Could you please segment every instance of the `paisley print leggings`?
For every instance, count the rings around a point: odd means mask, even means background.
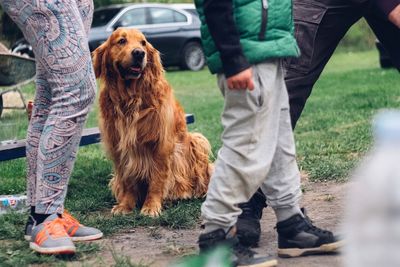
[[[27,184],[28,204],[35,207],[35,212],[41,214],[62,213],[69,179],[73,168],[82,131],[87,115],[95,97],[96,83],[88,45],[88,32],[91,24],[93,12],[93,0],[0,0],[3,8],[22,30],[25,37],[31,44],[36,58],[36,92],[31,120],[29,125],[27,137]]]

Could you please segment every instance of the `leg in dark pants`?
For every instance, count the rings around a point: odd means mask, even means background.
[[[400,29],[398,28],[384,17],[384,15],[376,12],[371,11],[376,10],[373,6],[370,12],[365,15],[365,18],[378,39],[379,39],[389,54],[393,64],[400,72]]]
[[[301,51],[301,57],[286,60],[286,76],[285,78],[289,95],[290,108],[292,127],[294,128],[302,112],[306,102],[312,91],[313,87],[336,48],[339,43],[350,27],[362,17],[364,7],[351,4],[344,5],[340,4],[335,6],[331,5],[322,6],[320,1],[305,1],[300,3],[300,1],[295,1],[294,16],[296,29],[295,36]]]

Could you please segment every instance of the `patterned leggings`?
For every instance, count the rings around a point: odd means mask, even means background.
[[[69,179],[73,168],[82,131],[87,115],[95,97],[96,83],[91,60],[87,36],[91,24],[93,12],[93,0],[0,0],[3,8],[22,30],[25,37],[32,45],[36,59],[36,93],[32,115],[27,136],[27,184],[28,204],[35,207],[35,212],[41,214],[62,213]]]

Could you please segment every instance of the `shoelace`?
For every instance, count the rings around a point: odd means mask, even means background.
[[[313,225],[313,223],[311,219],[305,214],[304,213],[304,218],[311,231],[315,232],[316,233],[320,233],[326,235],[330,234],[330,232],[325,230],[323,230]]]
[[[68,234],[70,236],[74,236],[76,232],[79,228],[81,225],[77,219],[76,219],[70,214],[66,211],[64,210],[63,214],[62,215],[63,227],[64,225],[65,230]]]
[[[242,203],[238,206],[242,209],[242,216],[253,217],[255,216],[255,219],[259,219],[262,217],[262,213],[264,208],[266,205],[267,204],[259,203],[258,203],[254,201],[251,201],[247,203]]]
[[[76,225],[75,224],[79,226],[80,224],[78,220],[76,219],[69,213],[65,210],[64,211],[62,215],[62,218],[68,223],[72,224]]]
[[[64,237],[68,236],[64,229],[63,222],[61,218],[58,218],[54,220],[49,222],[44,222],[44,228],[38,234],[35,239],[35,242],[39,244],[40,245],[41,244],[48,239],[49,235],[53,238]],[[48,235],[46,233],[47,231]]]

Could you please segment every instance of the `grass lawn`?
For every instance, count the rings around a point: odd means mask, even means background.
[[[334,56],[316,86],[296,129],[295,134],[300,168],[314,181],[345,181],[350,171],[371,145],[370,121],[374,114],[381,108],[400,108],[400,92],[399,73],[394,70],[381,70],[378,65],[378,56],[376,50],[367,52],[338,54]],[[107,236],[123,228],[139,226],[163,226],[175,228],[190,228],[198,223],[201,200],[184,201],[168,204],[160,218],[152,219],[141,216],[136,212],[128,216],[111,216],[110,211],[114,201],[107,186],[111,173],[111,164],[106,158],[100,144],[80,148],[71,181],[65,206],[84,223],[100,228]],[[219,118],[223,105],[223,101],[216,84],[215,78],[206,69],[199,72],[168,71],[167,77],[174,88],[177,97],[188,112],[195,114],[196,122],[189,126],[190,130],[202,132],[210,141],[215,155],[221,144],[219,139],[222,129]],[[56,263],[62,267],[67,261],[76,260],[93,255],[99,250],[98,246],[90,244],[79,244],[77,255],[72,258],[63,258],[39,256],[29,250],[27,242],[21,241],[23,237],[22,231],[26,218],[26,214],[11,214],[0,217],[0,266],[23,266],[36,263]],[[6,162],[0,162],[0,195],[25,193],[25,158]],[[20,124],[18,136],[24,137],[27,123],[25,114],[21,112],[3,114],[2,123],[18,120]],[[86,125],[90,127],[96,126],[96,115],[97,109],[95,106]],[[33,97],[34,87],[31,85],[24,89],[28,99]]]

